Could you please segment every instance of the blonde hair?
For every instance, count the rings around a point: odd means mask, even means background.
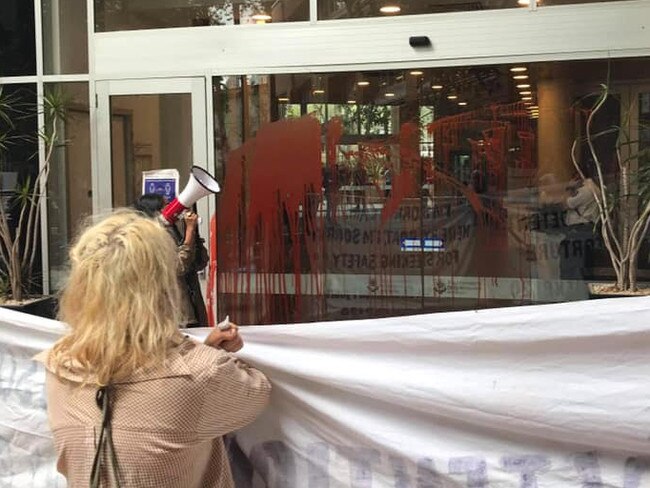
[[[69,332],[54,345],[49,359],[59,367],[73,368],[84,376],[85,380],[94,382],[102,386],[125,379],[138,368],[162,366],[173,336],[178,333],[179,315],[179,292],[176,269],[176,248],[172,238],[158,221],[143,216],[133,211],[119,210],[83,232],[70,251],[70,274],[60,300],[59,318],[68,324]]]

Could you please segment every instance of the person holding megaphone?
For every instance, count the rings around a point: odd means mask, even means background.
[[[193,165],[188,183],[184,189],[172,202],[168,202],[160,194],[148,193],[143,195],[132,205],[135,209],[152,218],[159,218],[165,224],[167,229],[177,246],[179,285],[181,292],[181,328],[200,327],[208,327],[208,318],[197,274],[207,266],[209,259],[209,254],[198,231],[198,216],[196,212],[196,201],[205,196],[219,192],[220,188],[216,180],[208,172]]]

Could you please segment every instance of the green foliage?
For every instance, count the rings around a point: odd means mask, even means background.
[[[39,273],[34,268],[39,240],[39,221],[42,202],[45,196],[51,161],[54,149],[60,144],[61,125],[65,120],[69,97],[58,87],[46,90],[39,103],[26,103],[19,92],[9,93],[0,85],[0,161],[4,161],[13,145],[26,142],[38,143],[43,152],[43,157],[37,174],[25,177],[8,197],[12,205],[13,214],[5,210],[4,203],[0,203],[0,275],[8,285],[6,289],[0,288],[0,295],[11,295],[14,299],[19,301],[35,287],[33,277]],[[31,118],[42,119],[42,126],[34,133],[26,133],[20,121]],[[28,158],[22,163],[26,163],[32,158]],[[21,168],[12,168],[14,172]]]

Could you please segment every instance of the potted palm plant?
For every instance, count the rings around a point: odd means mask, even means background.
[[[62,144],[60,127],[66,116],[64,94],[58,90],[47,91],[37,103],[27,103],[17,92],[9,93],[0,86],[0,161],[5,161],[12,147],[18,144],[29,142],[40,144],[44,151],[44,156],[36,173],[17,178],[18,171],[3,172],[3,197],[0,207],[0,300],[3,306],[46,315],[52,315],[52,297],[40,297],[40,290],[34,278],[39,273],[36,269],[40,246],[40,217],[55,147]],[[19,121],[37,116],[39,112],[43,114],[44,126],[34,134],[24,133],[21,129]]]
[[[649,129],[634,116],[635,103],[624,104],[620,98],[612,94],[609,85],[603,83],[586,113],[586,121],[581,129],[585,133],[573,141],[571,157],[577,173],[584,184],[591,191],[597,212],[596,226],[608,255],[616,279],[615,283],[590,285],[592,296],[650,294],[650,289],[640,287],[637,278],[639,257],[650,223],[650,147],[643,147],[639,136]],[[614,103],[620,105],[621,121],[604,128],[595,129],[595,121],[606,105]],[[582,153],[587,154],[593,169],[591,177],[586,174],[579,159]],[[614,155],[614,170],[608,175],[605,153]]]

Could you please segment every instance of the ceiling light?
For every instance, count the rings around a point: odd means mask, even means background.
[[[262,12],[257,14],[252,15],[251,19],[259,23],[264,23],[273,19],[272,18],[271,16],[267,14]]]
[[[441,90],[443,89],[443,85],[432,85],[431,89],[432,88],[434,90]]]
[[[532,97],[528,96],[524,97],[522,97],[521,100],[524,101],[528,101],[532,100]]]
[[[390,92],[386,92],[388,93],[385,93],[385,97],[394,97],[395,95],[395,93]]]
[[[467,102],[458,102],[458,105],[461,106],[466,106],[467,104]]]
[[[455,100],[459,97],[456,95],[449,95],[446,97],[450,100]]]
[[[325,90],[321,89],[316,89],[311,92],[315,95],[320,95],[325,93]]]
[[[347,103],[350,104],[356,104],[356,100],[348,100]]]
[[[287,97],[280,97],[276,100],[278,100],[278,102],[288,102],[291,100]]]
[[[522,75],[517,75],[513,76],[513,79],[518,80],[523,80],[528,79],[528,75],[524,74],[520,74]]]
[[[529,84],[520,84],[516,85],[516,88],[521,89],[527,89],[531,87],[531,85]]]
[[[533,93],[530,91],[522,91],[521,90],[520,95],[525,96],[530,95]]]
[[[389,4],[383,6],[379,9],[381,13],[386,14],[395,14],[400,12],[402,8],[397,5],[393,5]]]
[[[357,85],[360,86],[366,86],[370,85],[370,82],[368,81],[361,81],[357,82]]]
[[[519,67],[514,67],[510,68],[510,71],[513,72],[526,72],[527,70],[527,68],[522,66],[517,66]]]
[[[536,105],[532,105],[527,108],[530,110],[537,110],[540,108]]]
[[[411,70],[409,74],[413,76],[422,76],[424,74],[423,71],[417,70],[413,70],[412,72]]]

